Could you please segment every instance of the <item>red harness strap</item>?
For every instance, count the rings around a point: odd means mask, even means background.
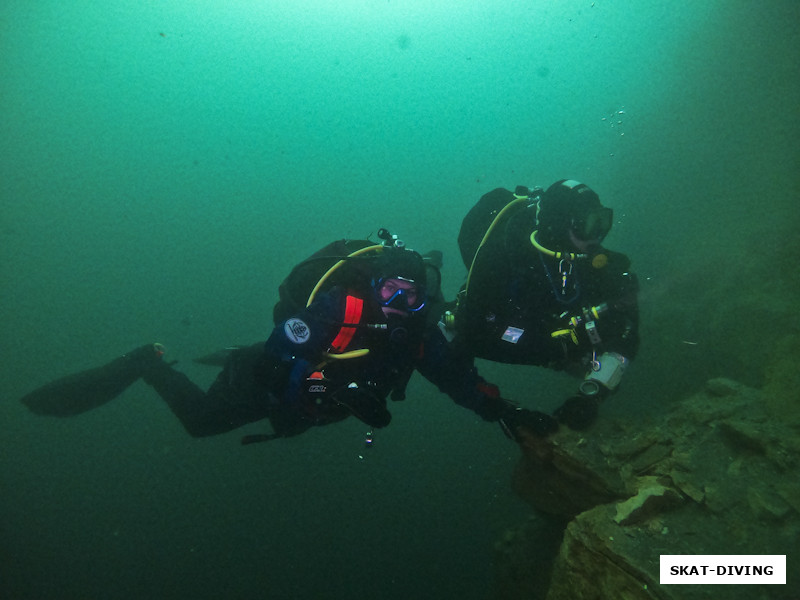
[[[344,324],[341,328],[331,344],[331,347],[335,352],[342,353],[350,343],[356,331],[356,326],[348,326],[349,324],[356,325],[360,322],[363,309],[363,300],[351,295],[346,295],[346,302],[344,320]]]

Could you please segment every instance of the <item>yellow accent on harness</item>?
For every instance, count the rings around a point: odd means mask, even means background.
[[[561,329],[551,333],[551,338],[561,338],[565,337],[570,336],[573,343],[577,345],[578,343],[577,335],[574,329]]]
[[[556,330],[551,333],[551,337],[555,339],[564,337],[570,335],[574,343],[578,345],[577,332],[577,328],[591,318],[595,319],[599,319],[602,313],[609,309],[608,303],[601,303],[588,309],[584,308],[581,315],[574,315],[568,319],[569,328]]]

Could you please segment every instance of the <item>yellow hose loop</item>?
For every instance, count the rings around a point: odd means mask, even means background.
[[[506,213],[513,207],[523,202],[527,202],[529,199],[525,196],[520,197],[515,195],[516,199],[510,202],[496,215],[483,237],[473,257],[468,273],[465,286],[465,293],[468,293],[469,285],[474,265],[478,255],[482,247],[486,242],[490,234]]]
[[[573,261],[580,258],[580,259],[587,258],[587,254],[566,253],[558,251],[554,251],[544,247],[537,241],[535,237],[539,230],[534,230],[530,236],[530,242],[539,251],[549,256],[559,259],[565,258],[570,261]]]
[[[315,286],[310,295],[306,307],[310,306],[323,284],[332,274],[338,268],[349,259],[371,251],[380,252],[384,246],[380,244],[376,244],[355,251],[348,255],[346,259],[340,260],[336,263],[326,272]],[[368,354],[370,350],[365,348],[337,354],[329,353],[323,353],[323,356],[327,359],[339,360],[357,358]]]
[[[356,358],[364,356],[368,354],[370,350],[366,348],[362,349],[354,350],[339,354],[325,353],[322,355],[327,359],[332,359],[339,360]]]
[[[344,259],[342,259],[337,262],[322,276],[313,289],[307,301],[306,307],[310,306],[319,291],[327,279],[343,264],[349,259],[360,255],[370,251],[374,251],[378,252],[383,249],[383,245],[377,243],[376,245],[368,246],[353,252]]]
[[[577,334],[574,329],[564,329],[560,330],[557,330],[551,333],[551,337],[555,339],[569,336],[574,344],[578,344]]]

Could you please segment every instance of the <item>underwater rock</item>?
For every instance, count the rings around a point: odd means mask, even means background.
[[[513,485],[517,494],[524,498],[538,510],[549,515],[572,517],[597,505],[624,498],[630,495],[618,468],[605,469],[603,465],[591,460],[593,453],[597,452],[596,441],[590,444],[583,436],[571,431],[566,431],[557,436],[542,438],[522,433],[523,456],[517,465],[513,478]]]
[[[712,395],[721,397],[738,395],[744,386],[736,382],[725,378],[715,378],[706,382],[706,390]]]
[[[536,510],[532,520],[552,521],[555,516],[567,524],[551,571],[543,575],[540,568],[523,570],[538,539],[528,537],[538,530],[530,523],[505,536],[501,551],[496,547],[499,598],[520,598],[549,600],[643,598],[694,600],[721,597],[718,586],[660,586],[659,563],[661,554],[785,554],[787,558],[787,586],[724,586],[727,600],[750,598],[783,599],[797,581],[800,565],[800,433],[797,427],[775,416],[761,391],[725,379],[709,380],[703,391],[677,404],[657,425],[601,419],[589,430],[581,433],[565,430],[545,439],[522,435],[522,455],[513,476],[513,489]],[[515,585],[503,580],[502,573],[514,573]],[[542,580],[551,582],[547,590],[540,589]],[[513,589],[527,589],[527,595],[517,595]],[[537,581],[524,582],[526,573]]]
[[[651,560],[639,552],[634,540],[624,534],[614,520],[614,507],[610,505],[596,507],[580,515],[567,526],[562,545],[552,575],[550,589],[544,598],[548,600],[601,599],[621,599],[632,600],[661,598],[665,596],[654,596],[650,592],[658,583],[658,564],[651,564]],[[648,533],[648,538],[657,542],[665,535],[660,532]]]
[[[498,598],[524,598],[528,600],[535,598],[544,598],[550,586],[550,577],[562,540],[566,522],[557,518],[544,518],[533,516],[514,529],[510,529],[495,543],[494,550],[497,559],[495,563],[498,567],[495,579],[497,584],[495,593]]]
[[[680,494],[673,489],[663,485],[654,477],[642,477],[640,481],[638,491],[636,495],[616,505],[616,514],[613,521],[624,526],[640,523],[660,514],[679,504],[681,500]]]
[[[780,339],[775,345],[765,370],[764,395],[768,410],[778,419],[795,424],[800,424],[800,371],[797,367],[797,357],[800,352],[800,334],[792,334]]]

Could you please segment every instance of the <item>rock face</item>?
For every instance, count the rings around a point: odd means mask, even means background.
[[[654,426],[600,420],[589,432],[581,433],[564,430],[546,440],[526,435],[521,445],[523,454],[514,475],[515,491],[537,510],[529,522],[506,534],[496,547],[497,597],[553,600],[718,599],[798,599],[800,587],[800,443],[796,419],[771,413],[772,402],[763,393],[727,379],[709,380],[704,391],[676,405],[664,422]],[[787,585],[659,585],[659,563],[661,554],[785,554],[787,558]]]

